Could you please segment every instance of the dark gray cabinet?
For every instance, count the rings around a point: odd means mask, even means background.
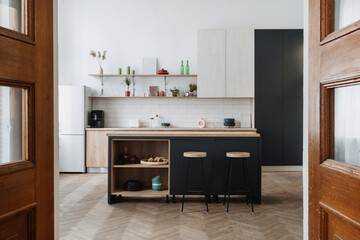
[[[303,30],[283,30],[283,56],[283,98],[303,98]]]
[[[262,165],[266,166],[281,165],[302,165],[302,148],[303,114],[302,110],[303,94],[303,30],[255,30],[255,126],[263,139],[263,156]]]
[[[283,158],[284,154],[283,141],[283,98],[256,98],[255,115],[256,121],[255,125],[258,129],[258,131],[261,135],[263,140],[263,152],[262,165],[284,165]]]
[[[283,88],[282,90],[283,78],[283,31],[281,30],[255,30],[255,97],[261,98],[272,97],[283,97]]]
[[[283,102],[283,150],[284,156],[283,154],[284,165],[302,165],[302,155],[303,145],[302,141],[303,141],[302,135],[303,125],[303,102],[301,98],[285,98]]]

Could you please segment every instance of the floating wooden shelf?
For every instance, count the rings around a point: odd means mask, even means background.
[[[168,99],[171,98],[175,99],[179,98],[180,99],[195,99],[198,97],[194,96],[184,97],[180,97],[164,96],[166,97],[162,96],[132,96],[128,97],[122,96],[89,96],[89,98],[155,98],[166,99],[164,98]]]
[[[98,77],[125,77],[129,76],[134,77],[173,77],[186,78],[190,77],[193,78],[198,76],[195,74],[188,75],[172,74],[163,75],[157,74],[89,74],[89,76]]]
[[[159,191],[155,191],[152,189],[146,189],[138,191],[126,191],[122,189],[115,189],[114,193],[113,191],[112,194],[113,195],[117,195],[137,197],[150,196],[150,197],[159,196],[165,196],[169,194],[169,190],[168,189],[164,189]]]
[[[169,168],[169,164],[167,165],[154,165],[138,164],[125,164],[123,165],[115,165],[112,167],[117,168]]]

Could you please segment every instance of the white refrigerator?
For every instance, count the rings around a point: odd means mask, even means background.
[[[89,98],[91,94],[91,88],[84,86],[59,86],[59,150],[60,172],[67,172],[82,173],[86,172],[85,159],[85,129],[88,125],[88,119],[91,109],[91,102]]]

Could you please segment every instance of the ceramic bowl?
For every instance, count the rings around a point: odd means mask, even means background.
[[[224,122],[224,126],[235,126],[235,123],[228,122]]]
[[[225,118],[224,121],[224,123],[234,123],[235,121],[235,119],[231,118]]]
[[[152,189],[155,191],[160,191],[162,186],[162,184],[160,183],[153,183],[152,185]]]
[[[170,123],[161,123],[161,126],[165,127],[169,127],[170,125]]]
[[[160,175],[158,176],[156,176],[156,177],[152,179],[152,183],[156,183],[159,184],[160,183],[161,185],[161,180],[162,180]]]

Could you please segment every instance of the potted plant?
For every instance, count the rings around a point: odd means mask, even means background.
[[[127,87],[127,91],[125,91],[125,96],[128,97],[130,96],[130,92],[129,90],[131,83],[132,82],[130,77],[127,76],[123,81],[123,82]]]
[[[198,84],[191,84],[190,82],[189,86],[190,90],[189,92],[189,96],[195,96],[196,95],[197,85]]]
[[[100,69],[99,74],[102,75],[103,73],[102,63],[106,58],[106,51],[107,53],[106,49],[101,55],[100,51],[95,52],[94,50],[91,50],[89,54],[95,58],[96,58],[100,67]]]
[[[177,97],[179,94],[179,88],[178,90],[175,86],[174,89],[170,89],[171,93],[172,91],[172,96],[175,97]]]

